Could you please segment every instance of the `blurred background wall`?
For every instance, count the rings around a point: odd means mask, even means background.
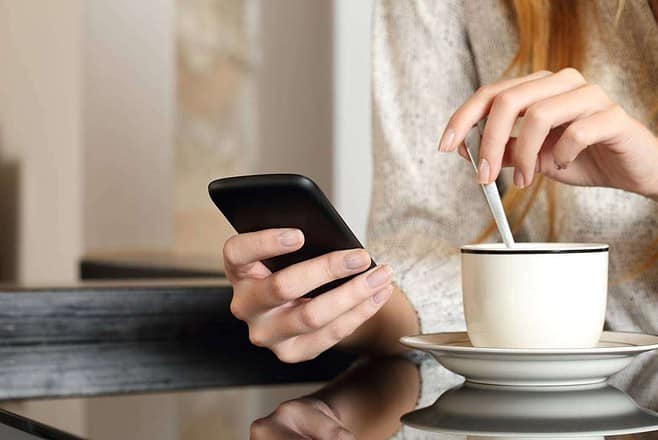
[[[347,0],[321,1],[293,0],[56,0],[0,0],[0,281],[67,283],[77,279],[77,262],[82,255],[99,252],[168,252],[191,257],[206,256],[219,262],[219,250],[231,230],[207,199],[206,185],[212,178],[249,172],[286,171],[308,174],[325,190],[360,238],[364,239],[370,188],[370,153],[369,42],[371,2]],[[271,411],[276,402],[314,387],[298,388],[255,388],[157,395],[10,403],[3,406],[92,438],[244,438],[250,421]]]

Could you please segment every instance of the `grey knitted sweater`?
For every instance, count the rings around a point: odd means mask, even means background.
[[[457,155],[437,153],[438,138],[452,112],[481,85],[496,81],[510,62],[517,46],[514,22],[507,9],[498,0],[378,0],[374,11],[372,53],[374,188],[369,222],[368,245],[376,260],[390,264],[396,272],[396,279],[419,315],[422,333],[465,330],[461,298],[459,246],[473,241],[490,221],[483,197],[466,162]],[[658,27],[647,0],[626,1],[616,29],[613,24],[618,1],[599,1],[602,27],[588,42],[588,67],[583,74],[593,83],[597,83],[631,115],[646,123],[656,133],[656,126],[649,125],[649,115],[658,101]],[[557,190],[557,241],[610,243],[610,277],[612,281],[658,250],[647,248],[658,236],[658,203],[640,196],[613,189],[559,186]],[[658,263],[635,278],[610,284],[607,317],[608,329],[658,334]],[[627,390],[646,407],[658,408],[658,353],[639,358],[631,367],[615,378],[615,384]],[[522,241],[546,241],[549,232],[546,194],[540,194],[516,238]],[[420,405],[430,404],[454,377],[429,360],[422,365],[423,381]],[[503,186],[512,182],[507,173],[501,178]]]

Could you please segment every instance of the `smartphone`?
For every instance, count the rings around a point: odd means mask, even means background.
[[[298,228],[304,233],[305,241],[303,247],[295,252],[261,261],[270,271],[275,272],[297,263],[334,251],[363,247],[354,234],[318,186],[310,178],[296,174],[264,174],[232,177],[215,180],[209,184],[210,198],[238,233],[253,232],[273,228]],[[305,295],[311,297],[319,295],[344,283],[356,275],[333,281],[320,287]],[[376,265],[372,260],[370,268]]]

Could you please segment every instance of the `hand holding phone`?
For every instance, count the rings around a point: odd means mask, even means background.
[[[224,248],[225,271],[235,290],[230,307],[234,315],[248,324],[251,343],[269,348],[284,362],[297,362],[310,359],[347,337],[378,311],[391,295],[393,289],[391,269],[386,266],[374,267],[369,255],[354,238],[356,246],[341,249],[336,241],[327,240],[327,235],[334,235],[342,226],[336,227],[318,201],[315,184],[310,185],[300,176],[279,175],[237,177],[223,184],[213,182],[210,186],[211,198],[240,233],[226,241]],[[322,287],[325,293],[314,297],[304,296]],[[291,180],[305,185],[301,190],[296,186],[291,189]]]

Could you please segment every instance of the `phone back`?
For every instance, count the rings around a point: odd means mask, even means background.
[[[289,266],[337,250],[359,248],[363,247],[353,233],[316,184],[310,179],[304,176],[293,174],[267,174],[232,177],[215,180],[209,184],[210,197],[238,233],[252,232],[273,228],[299,228],[305,235],[305,245],[298,251],[265,260],[263,264],[274,272]],[[349,277],[328,284],[312,292],[306,296],[315,296],[347,281]]]

